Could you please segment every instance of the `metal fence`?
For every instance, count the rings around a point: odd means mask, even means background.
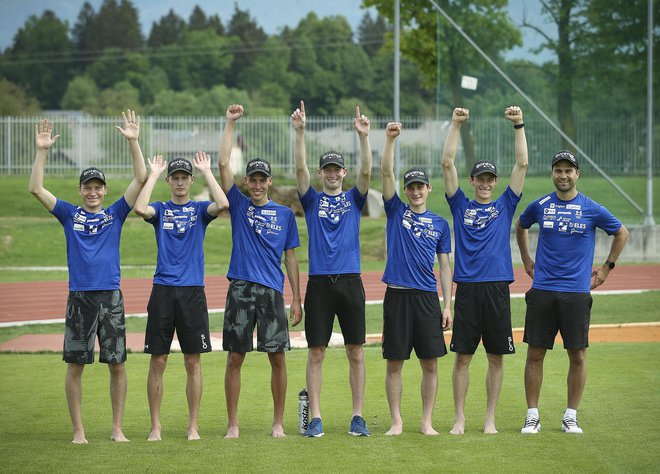
[[[46,172],[65,176],[74,175],[87,166],[98,166],[111,175],[130,175],[131,161],[126,141],[113,127],[122,123],[119,119],[78,115],[55,116],[55,134],[62,135],[50,151]],[[646,173],[645,132],[646,127],[644,121],[590,120],[577,122],[577,142],[594,161],[609,174],[641,175]],[[163,153],[167,160],[177,155],[191,159],[195,151],[202,150],[215,156],[224,126],[224,117],[149,117],[142,120],[140,141],[145,157]],[[256,157],[268,158],[276,175],[294,177],[293,143],[294,134],[288,117],[243,117],[235,128],[236,171],[241,169],[241,162]],[[425,167],[431,175],[440,176],[442,148],[450,122],[421,117],[403,118],[404,129],[400,137],[401,170],[414,165]],[[359,141],[351,117],[312,118],[307,121],[306,142],[309,167],[314,170],[318,165],[318,158],[324,151],[335,150],[345,155],[348,168],[355,168],[359,159]],[[0,175],[29,174],[35,155],[34,126],[41,117],[0,117]],[[470,126],[477,145],[477,159],[491,159],[503,170],[513,167],[513,133],[510,122],[497,118],[470,118]],[[530,159],[529,174],[547,174],[550,158],[561,146],[560,136],[543,121],[525,120]],[[374,158],[374,172],[378,171],[385,135],[383,131],[388,119],[372,119],[370,139]],[[659,170],[660,140],[654,142],[654,170]],[[459,150],[457,166],[463,165],[463,153]]]

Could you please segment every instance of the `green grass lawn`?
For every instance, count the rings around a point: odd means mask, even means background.
[[[58,355],[0,355],[0,416],[2,420],[0,451],[3,472],[265,472],[370,472],[595,472],[657,472],[660,410],[656,401],[660,385],[660,344],[600,344],[589,348],[589,378],[578,416],[585,435],[565,435],[558,430],[565,405],[565,374],[568,361],[563,349],[548,353],[540,408],[543,430],[538,436],[519,435],[526,408],[522,381],[524,358],[522,354],[506,357],[506,372],[497,414],[498,435],[483,436],[485,357],[480,351],[471,366],[471,385],[466,404],[466,435],[457,438],[447,434],[454,420],[451,387],[452,355],[439,359],[439,386],[434,421],[439,437],[425,437],[418,432],[422,406],[419,398],[420,368],[414,357],[404,365],[402,410],[405,433],[395,438],[383,436],[390,422],[384,387],[385,364],[377,347],[366,348],[367,379],[364,416],[374,436],[356,439],[347,434],[351,411],[346,361],[343,349],[329,349],[325,361],[322,401],[325,437],[309,440],[297,435],[297,392],[304,386],[306,351],[297,349],[287,354],[289,379],[285,417],[286,439],[273,439],[269,436],[272,412],[269,384],[270,369],[264,354],[248,354],[243,370],[241,398],[239,404],[240,440],[225,440],[226,418],[223,379],[226,354],[214,353],[203,356],[204,392],[200,415],[201,442],[186,441],[187,410],[184,392],[185,375],[182,354],[171,354],[165,377],[165,393],[162,406],[163,442],[147,443],[149,416],[145,391],[148,355],[130,354],[127,366],[129,385],[123,430],[132,442],[118,445],[109,441],[111,422],[107,370],[101,363],[87,367],[83,381],[83,415],[89,446],[70,445],[71,434],[63,387],[65,368]]]

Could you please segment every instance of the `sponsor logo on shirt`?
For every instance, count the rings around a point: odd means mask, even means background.
[[[194,212],[195,208],[193,207],[183,207],[182,210],[184,212]]]
[[[83,224],[75,223],[74,225],[74,229],[75,231],[79,231],[81,232],[85,230],[85,226]]]
[[[170,230],[174,228],[174,223],[172,222],[163,222],[163,229],[166,230]]]
[[[551,208],[544,208],[544,214],[546,214],[550,215],[555,214],[556,210],[557,209]]]
[[[576,210],[580,210],[581,209],[581,205],[577,204],[567,204],[566,207],[566,209]]]
[[[546,228],[554,228],[554,222],[552,221],[544,221],[543,223],[543,227]]]
[[[538,202],[539,205],[541,205],[548,201],[551,197],[552,196],[546,196],[546,197]],[[551,206],[552,207],[553,207],[552,203]]]
[[[333,197],[323,196],[320,198],[319,205],[318,217],[330,220],[334,224],[338,223],[343,215],[351,210],[352,202],[346,199],[345,192],[340,195]]]

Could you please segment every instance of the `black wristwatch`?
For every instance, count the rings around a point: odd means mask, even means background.
[[[609,267],[610,270],[614,269],[616,265],[615,262],[608,260],[606,260],[605,263],[605,265]]]

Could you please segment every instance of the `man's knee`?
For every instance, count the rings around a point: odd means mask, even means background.
[[[350,345],[346,345],[346,352],[348,360],[352,364],[361,364],[364,359],[364,354],[362,345],[352,344],[348,344]]]
[[[201,368],[201,354],[184,354],[184,362],[187,373],[191,374],[199,372]]]
[[[150,369],[157,373],[163,373],[167,364],[167,355],[152,355],[150,361]]]
[[[323,363],[326,353],[326,347],[322,346],[318,346],[314,347],[310,347],[308,351],[308,360],[311,365],[319,365]]]

